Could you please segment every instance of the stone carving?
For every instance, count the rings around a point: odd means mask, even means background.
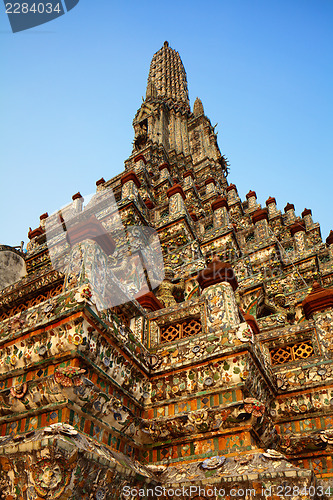
[[[67,485],[70,475],[68,467],[65,462],[59,460],[55,461],[45,459],[40,461],[34,466],[32,475],[35,486],[35,489],[38,495],[43,498],[54,499],[60,498]]]
[[[82,376],[86,370],[75,367],[69,366],[64,368],[59,368],[55,371],[54,378],[56,382],[65,387],[70,387],[74,385],[79,386],[83,384]]]
[[[159,287],[156,293],[157,298],[162,302],[165,307],[169,307],[176,306],[177,302],[174,295],[178,292],[183,292],[184,284],[183,280],[180,284],[176,284],[172,282],[172,278],[173,274],[170,268],[165,268],[165,278]]]

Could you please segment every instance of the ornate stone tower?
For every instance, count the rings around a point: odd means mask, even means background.
[[[333,443],[333,328],[333,232],[324,242],[308,208],[299,217],[289,202],[282,213],[271,196],[263,208],[252,190],[241,200],[235,185],[227,182],[228,164],[218,147],[215,133],[198,97],[190,109],[185,69],[178,53],[166,43],[153,57],[149,71],[146,98],[135,117],[133,151],[125,163],[125,172],[109,180],[98,179],[95,198],[85,206],[80,192],[73,195],[73,202],[53,216],[43,213],[38,229],[30,230],[27,252],[0,246],[0,479],[0,495],[7,500],[74,499],[128,499],[201,500],[330,498],[333,493],[332,447]],[[162,274],[156,257],[161,248],[163,256]]]
[[[143,154],[150,167],[150,174],[157,175],[166,161],[169,165],[177,167],[174,172],[180,177],[194,165],[199,165],[202,173],[206,171],[220,178],[221,184],[225,184],[226,163],[221,154],[217,145],[216,136],[209,120],[205,115],[201,101],[197,98],[192,114],[190,109],[186,73],[178,52],[170,48],[167,41],[163,47],[154,55],[150,67],[147,86],[146,98],[136,115],[133,124],[135,133],[134,146],[134,152]],[[126,166],[130,165],[126,161]]]

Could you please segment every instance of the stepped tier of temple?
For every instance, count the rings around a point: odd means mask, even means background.
[[[216,134],[198,97],[191,110],[184,66],[178,53],[166,43],[153,57],[149,72],[146,98],[135,115],[133,149],[122,173],[110,180],[98,179],[94,198],[86,204],[80,193],[76,193],[68,206],[51,215],[43,212],[38,228],[29,231],[28,251],[0,245],[0,497],[7,500],[102,499],[226,500],[330,498],[333,494],[333,232],[324,240],[309,208],[298,214],[291,202],[281,209],[273,196],[261,202],[252,188],[242,201],[234,184],[228,182],[229,163],[218,147]]]

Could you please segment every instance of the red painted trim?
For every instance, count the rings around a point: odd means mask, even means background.
[[[29,230],[28,235],[28,236],[30,240],[45,233],[45,230],[41,227],[39,227],[33,230]]]
[[[99,186],[105,183],[105,179],[103,177],[101,178],[100,179],[96,181],[96,186]]]
[[[267,208],[262,208],[264,209],[259,209],[255,211],[252,215],[252,221],[254,224],[262,220],[268,220],[268,213]]]
[[[305,314],[306,318],[308,319],[316,312],[329,308],[333,308],[333,289],[323,289],[318,282],[313,282],[313,289],[309,295],[303,300],[302,304]]]
[[[235,190],[237,193],[237,188],[235,184],[230,184],[226,189],[227,192],[231,192],[229,191]]]
[[[218,197],[211,205],[212,209],[214,212],[218,209],[222,207],[225,207],[228,211],[229,209],[229,207],[226,198]]]
[[[126,183],[132,180],[139,189],[141,185],[141,183],[138,178],[134,171],[132,171],[125,173],[121,178],[121,184],[122,186]]]
[[[169,198],[177,193],[181,194],[181,195],[185,201],[186,197],[186,196],[182,188],[179,184],[175,184],[167,190],[167,194],[168,198]]]
[[[268,205],[273,203],[276,204],[276,199],[274,197],[270,197],[266,200],[266,204],[268,207]]]
[[[148,292],[148,293],[137,298],[136,299],[144,309],[149,309],[150,311],[154,311],[158,310],[163,309],[164,306],[162,304],[155,296],[152,292]]]
[[[153,209],[155,206],[155,204],[148,198],[147,197],[144,201],[145,204],[148,209]]]
[[[159,168],[159,172],[160,171],[166,168],[167,170],[168,168],[169,173],[171,173],[171,169],[169,164],[165,162],[158,167]]]
[[[287,212],[287,211],[293,209],[291,210],[295,210],[295,208],[293,204],[287,203],[286,208],[285,206],[284,211]]]
[[[202,290],[208,287],[222,282],[226,282],[230,283],[234,291],[238,288],[238,283],[234,272],[231,266],[227,263],[221,262],[218,258],[214,258],[210,264],[204,270],[200,271],[196,279],[197,279]]]
[[[214,183],[212,184],[216,185],[216,180],[212,177],[209,178],[205,180],[205,185],[207,185],[211,183]]]
[[[107,233],[103,226],[95,216],[91,216],[89,219],[81,221],[68,229],[66,236],[68,243],[72,246],[87,239],[94,240],[103,250],[108,255],[112,254],[116,246],[116,245],[112,237]]]
[[[144,156],[145,155],[140,154],[135,157],[134,158],[134,162],[136,163],[141,160],[143,161],[146,166],[147,162]]]
[[[298,232],[302,231],[305,232],[304,221],[298,221],[300,222],[296,222],[290,226],[290,229],[289,227],[292,236],[293,236]]]
[[[251,190],[246,194],[246,198],[248,199],[254,196],[256,198],[257,198],[256,194],[257,193]]]
[[[78,192],[72,196],[72,199],[73,201],[77,199],[83,198],[80,192]]]

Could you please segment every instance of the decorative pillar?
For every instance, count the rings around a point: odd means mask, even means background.
[[[206,179],[205,184],[206,188],[206,192],[207,196],[209,194],[215,193],[216,187],[216,183],[215,179],[211,177],[211,178]]]
[[[230,205],[239,201],[239,197],[236,186],[235,184],[231,184],[226,188],[227,194],[227,200],[229,205]]]
[[[240,318],[234,292],[238,288],[238,283],[233,270],[230,265],[221,261],[215,257],[205,270],[200,271],[196,278],[202,290],[202,295],[206,297],[207,309],[207,327],[209,333],[221,333],[222,330],[226,336],[224,343],[233,342],[235,335],[231,333],[229,334],[228,329],[237,327],[240,323]]]
[[[295,221],[296,217],[295,212],[295,208],[293,204],[287,203],[286,207],[284,209],[286,216],[286,220],[287,224],[291,224]]]
[[[295,244],[296,252],[304,252],[305,250],[305,225],[304,221],[297,221],[289,227],[290,231],[295,241]]]
[[[326,310],[333,310],[333,289],[326,289],[322,288],[318,282],[314,282],[312,286],[312,290],[307,297],[303,300],[302,305],[305,315],[307,319],[311,319],[317,313]]]
[[[168,163],[163,163],[163,164],[159,166],[160,176],[160,181],[170,178],[171,170],[171,169]]]
[[[242,216],[243,212],[242,203],[237,191],[235,184],[230,184],[226,189],[227,195],[227,199],[230,210],[229,211],[230,215],[235,217]]]
[[[246,197],[248,201],[248,208],[249,210],[253,210],[256,209],[257,205],[257,199],[256,192],[255,192],[251,190],[246,194]]]
[[[140,154],[135,157],[134,156],[135,168],[137,172],[144,170],[147,163],[146,159],[145,159],[144,155]]]
[[[169,219],[175,216],[177,217],[181,214],[186,214],[186,207],[184,201],[186,198],[185,194],[181,186],[175,183],[174,185],[167,190],[167,195],[169,199]]]
[[[311,209],[304,209],[304,211],[302,213],[302,217],[305,223],[305,225],[306,229],[307,229],[313,226],[312,212]]]
[[[154,208],[155,208],[155,204],[153,202],[150,198],[145,198],[144,202],[147,208],[150,210]]]
[[[104,183],[105,185],[105,180],[103,177],[101,178],[100,179],[96,181],[96,192],[98,192],[102,190]]]
[[[40,228],[41,226],[44,231],[45,229],[46,219],[48,218],[48,214],[47,212],[43,214],[40,217]]]
[[[244,313],[243,316],[245,320],[250,327],[254,334],[258,334],[260,333],[260,329],[258,324],[254,316],[247,313]]]
[[[122,193],[122,199],[128,198],[130,199],[134,199],[138,197],[138,188],[139,188],[141,184],[138,178],[135,173],[136,172],[131,171],[126,173],[121,177]]]
[[[276,205],[276,199],[273,197],[269,197],[266,201],[266,205],[268,210],[268,214],[270,219],[273,218],[278,215],[278,211]]]
[[[69,289],[76,286],[86,285],[91,288],[92,299],[99,309],[103,309],[104,301],[107,297],[107,293],[105,288],[108,281],[107,273],[108,265],[108,255],[112,254],[116,246],[115,242],[95,216],[89,218],[69,227],[66,233],[66,238],[71,248],[66,271],[65,272],[66,278],[65,289]]]
[[[80,193],[80,191],[72,196],[73,204],[74,211],[77,213],[81,212],[83,207],[84,199]]]
[[[265,209],[260,209],[255,211],[252,215],[252,221],[255,225],[256,238],[258,241],[262,241],[267,238],[269,234],[268,231],[268,212],[267,208],[263,208]]]
[[[222,227],[223,226],[227,225],[229,221],[228,212],[229,209],[228,204],[226,198],[218,197],[211,205],[214,213],[213,218],[213,224],[214,228]]]
[[[184,189],[192,187],[194,182],[194,175],[192,171],[190,170],[186,172],[185,172],[183,176],[184,182]]]
[[[149,314],[151,312],[160,310],[164,308],[164,305],[157,299],[155,295],[152,291],[148,291],[146,294],[142,295],[136,297],[136,299],[144,310]],[[132,319],[130,327],[134,335],[140,342],[144,343],[147,339],[147,321],[149,322],[145,316],[139,316]]]
[[[149,291],[149,292],[136,298],[137,301],[139,302],[141,306],[149,312],[156,311],[164,308],[164,307],[161,302],[157,299],[153,292]]]

